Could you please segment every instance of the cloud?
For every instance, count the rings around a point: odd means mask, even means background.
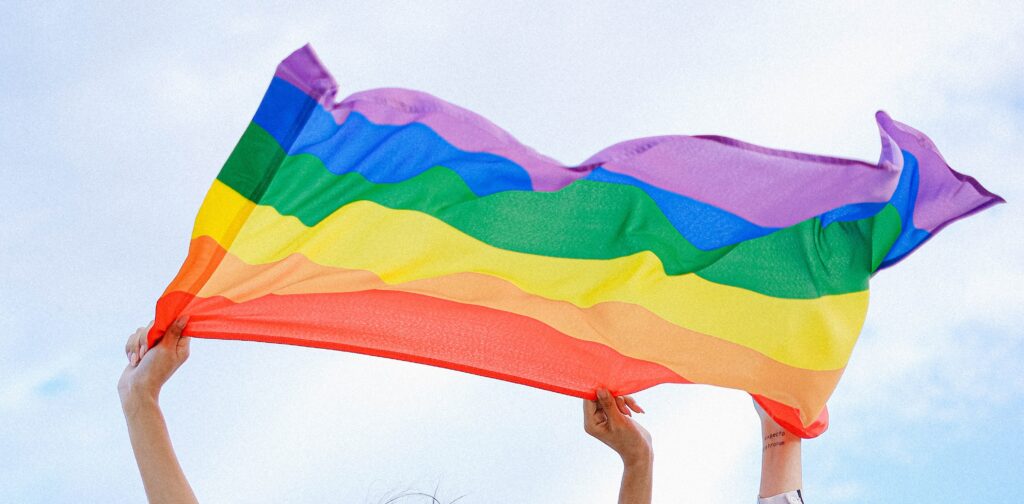
[[[0,426],[9,434],[1,439],[0,484],[18,502],[131,501],[143,495],[114,392],[124,337],[152,313],[152,302],[179,266],[198,202],[259,101],[276,61],[310,40],[339,77],[343,92],[393,85],[423,89],[478,111],[542,152],[571,163],[625,137],[672,133],[717,133],[781,148],[874,159],[880,149],[871,114],[878,107],[930,134],[954,166],[977,177],[1012,203],[952,226],[906,261],[875,279],[867,328],[833,400],[833,431],[808,446],[809,460],[832,462],[812,470],[824,501],[871,499],[871,470],[860,466],[862,452],[926,464],[933,449],[898,436],[928,421],[954,427],[1020,407],[1021,396],[1022,217],[1015,205],[1024,195],[1019,168],[1024,115],[1021,75],[1023,5],[905,3],[688,7],[668,2],[586,9],[539,2],[480,7],[437,2],[352,5],[300,4],[258,10],[241,4],[46,8],[23,6],[0,31],[3,66],[21,71],[0,74],[5,178],[0,203],[6,219],[0,230],[0,328]],[[268,345],[197,341],[194,357],[164,393],[165,412],[186,471],[203,497],[215,502],[370,502],[396,488],[432,489],[439,480],[445,497],[470,494],[460,502],[612,502],[620,469],[614,453],[582,433],[577,400],[502,382],[382,359]],[[638,395],[650,412],[640,420],[655,434],[657,502],[751,500],[756,491],[757,440],[748,398],[736,391],[665,385]],[[858,449],[857,442],[885,432],[886,446]],[[996,442],[975,432],[979,446]]]
[[[73,385],[78,358],[69,355],[65,355],[54,359],[41,362],[35,366],[25,369],[18,368],[11,372],[9,367],[0,386],[0,410],[9,413],[31,407],[35,401],[55,399],[59,395],[68,391]]]

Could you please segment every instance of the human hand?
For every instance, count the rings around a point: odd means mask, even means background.
[[[586,432],[604,443],[617,452],[627,466],[639,463],[650,462],[653,456],[652,440],[649,432],[631,418],[631,410],[641,413],[645,413],[631,396],[614,397],[604,388],[597,390],[597,401],[583,400],[584,414],[584,427]]]
[[[752,395],[752,400],[755,410],[758,415],[762,425],[762,430],[775,432],[780,431],[787,431],[777,423],[761,406]]]
[[[190,338],[181,334],[188,317],[181,317],[171,324],[158,342],[151,348],[147,348],[146,336],[152,324],[144,328],[140,328],[128,338],[125,349],[129,362],[118,381],[118,389],[123,407],[127,408],[131,402],[144,399],[156,401],[162,386],[187,359],[189,354]]]
[[[755,399],[753,403],[761,422],[763,443],[762,452],[761,482],[758,496],[763,498],[778,496],[787,492],[798,491],[802,485],[801,438],[789,432],[778,424],[760,405]]]

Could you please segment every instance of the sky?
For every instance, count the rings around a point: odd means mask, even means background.
[[[718,134],[772,147],[876,161],[881,150],[873,114],[878,108],[930,135],[951,165],[1010,201],[945,229],[904,262],[874,277],[868,319],[843,379],[830,401],[831,429],[803,446],[807,502],[1016,502],[1024,491],[1024,216],[1018,204],[1024,197],[1024,2],[959,2],[666,2],[306,2],[256,7],[234,2],[22,2],[6,3],[0,25],[0,432],[0,502],[144,502],[116,391],[126,337],[152,318],[154,303],[183,262],[198,204],[253,114],[280,59],[310,42],[340,83],[339,95],[382,86],[419,89],[476,111],[543,153],[572,165],[623,139],[662,134]],[[196,339],[190,359],[165,388],[160,400],[183,468],[202,502],[380,503],[403,491],[436,493],[442,502],[477,503],[614,503],[621,471],[617,455],[584,433],[579,399],[444,369],[339,352],[266,344]],[[654,502],[753,503],[758,487],[760,431],[750,400],[743,392],[695,385],[663,385],[635,394],[648,413],[639,420],[655,438]]]

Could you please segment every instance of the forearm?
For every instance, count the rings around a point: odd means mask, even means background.
[[[618,504],[650,504],[652,497],[653,463],[653,457],[647,457],[645,459],[634,461],[628,463],[624,462],[623,474],[621,483]]]
[[[163,415],[155,398],[143,398],[133,397],[123,401],[123,408],[128,427],[131,444],[140,472],[149,503],[154,504],[194,504],[198,502],[182,470],[174,452]]]
[[[763,423],[762,430],[763,443],[762,450],[762,460],[761,481],[759,495],[763,497],[773,496],[802,488],[801,449],[801,439],[778,426],[775,422],[770,421]]]

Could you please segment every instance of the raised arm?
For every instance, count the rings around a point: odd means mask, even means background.
[[[584,400],[584,428],[587,433],[603,442],[618,453],[623,463],[623,472],[618,500],[619,504],[650,504],[652,496],[653,450],[650,434],[639,424],[632,419],[630,409],[639,413],[644,412],[630,396],[614,397],[606,390],[600,388],[597,392],[598,397],[596,401]]]
[[[801,438],[788,432],[772,419],[754,402],[761,421],[762,449],[762,463],[759,496],[759,504],[803,504],[801,491],[802,481]]]
[[[149,503],[154,504],[194,504],[198,502],[177,460],[158,401],[161,387],[185,361],[189,353],[189,337],[181,335],[187,320],[180,319],[171,325],[158,343],[151,349],[146,349],[146,334],[149,328],[141,328],[130,337],[125,349],[129,362],[118,383],[118,390],[128,428],[131,443]]]

